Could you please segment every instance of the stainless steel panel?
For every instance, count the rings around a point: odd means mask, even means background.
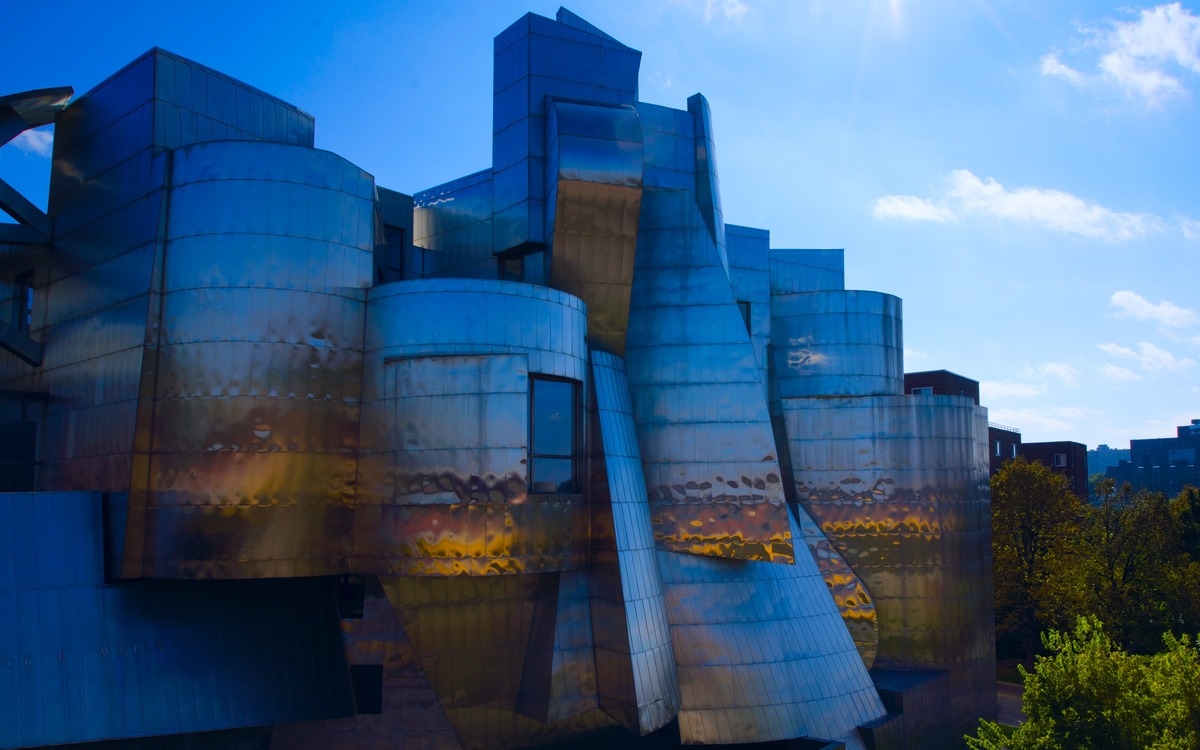
[[[107,586],[104,579],[101,493],[0,494],[0,616],[6,624],[0,637],[0,747],[23,747],[187,733],[350,715],[354,706],[339,640],[332,586],[329,580],[192,582],[141,582]]]
[[[359,417],[357,384],[361,367],[365,288],[369,283],[374,188],[369,175],[350,168],[336,155],[293,146],[247,142],[220,142],[195,145],[173,152],[170,179],[172,193],[163,253],[162,292],[153,359],[141,378],[150,385],[142,407],[147,414],[135,461],[145,458],[133,481],[122,574],[134,577],[271,577],[345,572],[350,555]]]
[[[833,290],[818,292],[774,295],[771,300],[771,345],[778,390],[781,397],[898,395],[903,393],[903,347],[901,301],[894,296],[873,292]]]
[[[551,107],[548,128],[551,203],[554,211],[548,222],[553,244],[550,285],[580,297],[588,306],[589,339],[594,347],[621,355],[624,351],[641,197],[643,153],[636,111],[629,108],[622,109],[555,102]]]
[[[726,271],[690,192],[647,188],[643,197],[626,357],[634,416],[637,422],[656,541],[665,549],[738,558],[792,562],[793,548],[780,471],[761,379],[751,343],[735,302]],[[684,293],[694,288],[706,291],[706,302],[684,303]]]
[[[370,292],[366,339],[363,424],[355,557],[358,568],[393,574],[442,576],[569,570],[587,563],[587,513],[583,495],[534,493],[528,485],[530,403],[529,376],[544,375],[585,383],[585,307],[579,299],[555,290],[518,283],[459,279],[398,282],[378,287]]]
[[[945,396],[877,396],[841,399],[783,399],[782,406],[795,473],[796,495],[834,547],[851,565],[870,590],[878,615],[879,643],[875,666],[884,669],[941,669],[949,671],[943,724],[969,728],[975,717],[989,714],[994,703],[992,685],[994,670],[986,412],[968,398]]]
[[[653,534],[624,364],[620,358],[604,352],[592,351],[592,369],[594,386],[592,515],[590,571],[596,668],[600,705],[629,729],[645,734],[660,728],[676,717],[681,702]]]
[[[860,746],[856,728],[886,713],[815,564],[808,555],[797,555],[795,565],[722,559],[662,551],[658,553],[682,698],[679,716],[680,735],[684,743],[760,742],[805,736],[844,740],[848,746]],[[793,537],[802,536],[793,523]]]

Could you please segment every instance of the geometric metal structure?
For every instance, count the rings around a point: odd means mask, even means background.
[[[725,744],[804,740],[855,748],[948,747],[994,709],[985,412],[965,397],[903,395],[900,300],[880,293],[845,291],[841,251],[771,249],[769,232],[724,222],[711,109],[698,93],[680,110],[637,100],[638,53],[563,8],[553,20],[529,13],[496,37],[492,166],[409,197],[380,187],[365,170],[313,145],[314,118],[271,96],[164,50],[154,49],[57,113],[49,211],[25,234],[0,236],[0,273],[14,281],[0,316],[40,354],[13,338],[0,356],[0,438],[7,446],[0,514],[14,538],[0,548],[0,620],[18,625],[0,632],[0,707],[20,705],[19,720],[0,721],[0,748],[201,733],[211,747],[522,747],[594,738],[627,743]],[[124,663],[95,662],[113,648],[126,648]],[[218,640],[198,642],[198,622]]]

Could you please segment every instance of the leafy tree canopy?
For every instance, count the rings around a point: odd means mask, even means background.
[[[1024,710],[1029,718],[1008,737],[998,723],[982,720],[976,734],[965,738],[970,750],[1187,750],[1200,746],[1200,658],[1188,637],[1177,639],[1167,633],[1163,639],[1165,650],[1150,657],[1129,654],[1106,635],[1100,621],[1094,617],[1079,617],[1072,633],[1052,630],[1042,638],[1049,655],[1037,658],[1033,673],[1020,668],[1025,680]]]

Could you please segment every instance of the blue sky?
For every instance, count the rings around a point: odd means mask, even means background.
[[[640,99],[683,109],[690,93],[703,92],[712,106],[725,219],[770,230],[775,247],[845,247],[847,287],[889,292],[904,298],[906,370],[948,369],[978,380],[992,421],[1021,428],[1025,442],[1062,439],[1126,448],[1130,438],[1167,436],[1200,414],[1200,8],[1196,3],[1133,5],[1075,0],[578,0],[567,7],[642,53]],[[153,45],[187,56],[298,105],[317,118],[317,146],[340,153],[373,174],[380,185],[410,193],[490,165],[492,37],[528,10],[552,17],[559,2],[315,2],[19,3],[7,11],[0,93],[71,84],[80,95]],[[45,205],[50,128],[0,148],[0,175],[40,205]]]

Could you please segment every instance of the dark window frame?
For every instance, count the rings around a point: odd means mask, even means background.
[[[582,492],[581,485],[582,428],[581,399],[582,384],[578,380],[543,374],[531,374],[529,380],[528,457],[528,480],[529,492],[536,494],[578,494]],[[569,433],[571,442],[569,452],[565,453],[541,451],[537,450],[537,395],[537,387],[540,382],[568,384],[571,388],[571,405],[570,410],[572,422]],[[536,489],[538,482],[538,470],[539,458],[544,466],[546,462],[570,461],[570,481],[561,483],[553,490],[548,491]]]

